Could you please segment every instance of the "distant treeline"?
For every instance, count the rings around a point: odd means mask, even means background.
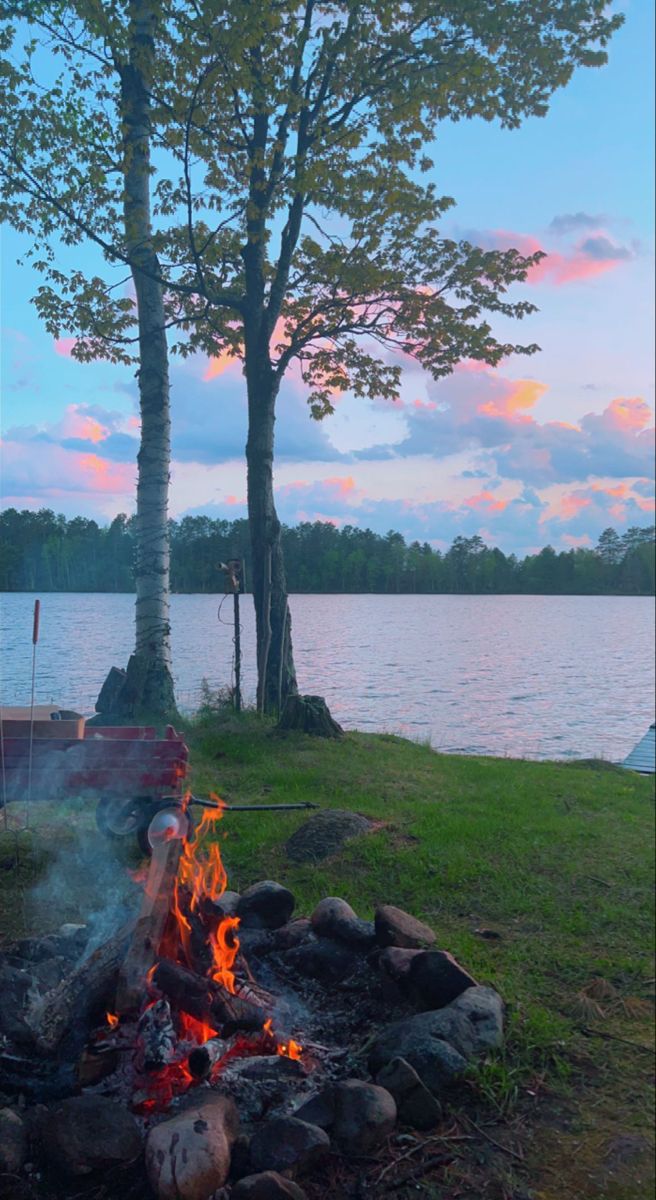
[[[401,534],[391,531],[384,536],[348,525],[339,530],[328,522],[303,523],[283,530],[283,545],[290,593],[465,593],[654,594],[654,528],[633,527],[621,536],[611,528],[604,530],[595,549],[579,548],[558,552],[549,546],[521,560],[486,546],[480,537],[456,537],[450,549],[443,553],[424,542],[407,544]],[[119,514],[107,527],[80,516],[69,520],[46,509],[35,512],[9,509],[0,514],[0,591],[59,591],[120,592],[133,591],[134,519]],[[224,577],[219,564],[233,557],[245,561],[246,590],[250,579],[248,520],[225,521],[198,516],[171,522],[171,587],[174,592],[222,592]]]

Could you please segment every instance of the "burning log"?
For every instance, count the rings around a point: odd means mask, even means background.
[[[74,1044],[82,1044],[86,1035],[86,1022],[95,1009],[105,1008],[115,986],[116,975],[123,961],[134,924],[130,921],[75,969],[70,976],[45,995],[32,1003],[26,1015],[29,1024],[35,1033],[36,1046],[45,1054],[55,1053],[61,1042],[68,1036]]]
[[[156,961],[170,909],[181,854],[183,848],[184,826],[187,822],[185,815],[180,811],[178,832],[172,836],[164,825],[163,836],[155,840],[143,897],[143,901],[131,944],[122,967],[116,994],[115,1011],[120,1014],[138,1009],[143,997],[145,978]]]
[[[224,1039],[216,1037],[208,1040],[202,1045],[195,1048],[190,1052],[187,1065],[191,1074],[198,1080],[203,1080],[209,1077],[215,1064],[221,1059],[226,1052],[228,1045]]]
[[[149,1005],[141,1016],[138,1026],[138,1033],[142,1043],[141,1051],[144,1071],[155,1071],[167,1065],[173,1057],[177,1040],[169,1003],[166,999],[161,999]]]
[[[221,984],[198,975],[184,967],[167,959],[161,959],[152,976],[153,985],[179,1008],[196,1019],[221,1029],[222,1034],[227,1037],[238,1031],[259,1031],[263,1027],[265,1016],[261,1009],[248,1000],[230,993]]]

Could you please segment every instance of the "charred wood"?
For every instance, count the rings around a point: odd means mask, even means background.
[[[36,1044],[42,1053],[53,1054],[65,1039],[80,1050],[84,1043],[89,1019],[93,1013],[110,1006],[116,982],[116,976],[125,956],[134,925],[131,920],[75,969],[70,976],[30,1005],[25,1018],[34,1031]]]
[[[61,1099],[79,1091],[79,1082],[76,1064],[35,1058],[2,1050],[0,1054],[0,1090],[7,1095],[23,1095],[30,1101],[46,1102]]]
[[[176,963],[163,959],[157,965],[152,980],[154,986],[183,1011],[198,1020],[208,1022],[215,1028],[219,1027],[226,1038],[239,1031],[257,1031],[262,1028],[265,1017],[263,1010],[251,1002],[229,992],[218,983],[200,976]]]
[[[190,1052],[188,1060],[188,1067],[191,1074],[197,1079],[202,1080],[208,1078],[214,1066],[222,1057],[228,1048],[228,1043],[223,1039],[218,1037],[210,1039]]]
[[[141,1040],[140,1055],[144,1071],[155,1071],[160,1069],[172,1060],[175,1050],[177,1038],[172,1019],[170,1004],[166,999],[161,999],[149,1005],[140,1018],[138,1026],[138,1034]]]

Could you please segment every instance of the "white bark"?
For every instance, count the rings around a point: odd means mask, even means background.
[[[136,528],[136,657],[142,661],[139,675],[144,684],[139,706],[164,711],[174,707],[170,645],[168,499],[170,456],[169,378],[163,288],[159,282],[160,268],[153,244],[150,205],[150,110],[148,90],[155,55],[153,37],[157,7],[151,0],[131,0],[129,61],[121,67],[121,102],[124,133],[124,220],[127,249],[130,257],[138,311],[140,362],[138,377],[142,426],[138,465]]]

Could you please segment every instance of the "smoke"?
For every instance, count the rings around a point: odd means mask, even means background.
[[[136,913],[141,900],[142,888],[134,882],[126,866],[120,860],[124,855],[117,844],[109,841],[94,830],[71,825],[70,839],[57,847],[45,873],[31,890],[28,900],[34,928],[51,927],[73,922],[86,925],[88,932],[83,958],[87,957],[100,945],[114,934],[123,923]]]

